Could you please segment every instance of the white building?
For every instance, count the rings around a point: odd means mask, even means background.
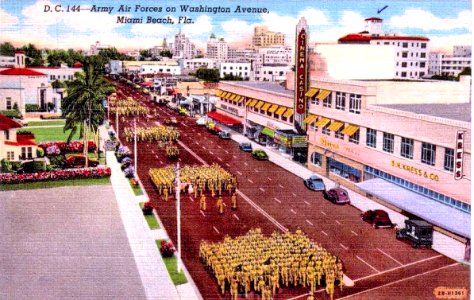
[[[119,74],[123,73],[123,65],[122,61],[118,60],[110,60],[109,62],[110,74]]]
[[[257,50],[255,49],[243,49],[229,48],[228,51],[228,57],[227,62],[249,62],[254,59],[257,52]]]
[[[250,76],[251,67],[251,63],[221,63],[219,68],[220,72],[220,77],[223,78],[227,75],[239,76],[240,77],[244,80],[249,80]]]
[[[254,72],[251,73],[255,76],[250,81],[268,81],[272,82],[277,81],[285,81],[287,72],[291,71],[292,67],[291,65],[283,64],[264,64],[266,65],[261,65],[256,68]]]
[[[70,68],[65,65],[61,65],[60,67],[31,67],[30,69],[46,74],[48,76],[48,80],[49,82],[53,82],[57,80],[62,81],[74,80],[75,76],[76,73],[82,71],[82,67],[74,67]]]
[[[90,46],[90,50],[88,51],[88,55],[96,55],[101,51],[99,50],[103,50],[108,49],[113,47],[109,45],[100,44],[99,40],[98,42],[97,40],[96,43]]]
[[[178,59],[178,58],[189,59],[194,57],[197,55],[197,51],[195,45],[189,41],[189,38],[186,38],[184,33],[181,33],[181,29],[175,36],[175,39],[173,45],[172,43],[173,58]]]
[[[429,39],[425,37],[409,36],[400,36],[383,32],[383,20],[379,18],[369,18],[365,20],[366,22],[366,30],[355,34],[349,34],[343,37],[338,40],[339,44],[360,44],[383,45],[389,45],[394,47],[396,56],[396,63],[395,78],[416,79],[426,76],[428,69],[428,47]]]
[[[136,50],[132,50],[134,51],[129,51],[125,53],[126,55],[131,57],[135,60],[140,60],[140,51]]]
[[[11,67],[15,64],[15,60],[14,56],[0,56],[0,67]]]
[[[177,65],[178,66],[166,65],[156,65],[144,64],[140,66],[140,72],[139,70],[140,75],[147,74],[168,73],[168,74],[177,75],[181,75],[181,66]]]
[[[440,52],[430,52],[429,57],[429,61],[428,76],[439,75],[457,76],[462,70],[468,67],[471,67],[471,46],[454,46],[452,55]]]
[[[191,59],[184,59],[180,61],[180,63],[181,67],[185,70],[196,70],[200,68],[206,68],[211,69],[216,67],[216,63],[215,60],[208,58],[195,58]]]
[[[206,58],[212,59],[216,61],[217,62],[223,62],[227,60],[228,58],[229,47],[227,43],[227,42],[224,41],[224,38],[221,38],[217,39],[214,34],[211,34],[211,35],[207,43],[206,52]]]

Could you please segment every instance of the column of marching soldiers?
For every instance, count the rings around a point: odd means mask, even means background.
[[[217,243],[201,242],[199,251],[201,260],[215,277],[223,296],[228,289],[233,299],[237,299],[239,294],[244,294],[246,298],[251,291],[261,294],[262,299],[272,299],[279,288],[284,287],[297,286],[308,287],[310,291],[308,299],[313,299],[313,294],[318,286],[325,284],[325,290],[332,300],[336,283],[342,291],[343,281],[343,268],[342,261],[319,245],[313,242],[299,229],[294,233],[280,233],[274,232],[268,239],[262,234],[260,228],[251,229],[246,235],[240,236],[233,239],[226,235],[223,242]],[[231,196],[231,209],[237,209],[236,186],[236,178],[218,165],[209,166],[193,167],[186,166],[181,169],[180,181],[188,183],[181,186],[181,192],[187,192],[196,198],[200,195],[200,209],[204,211],[208,210],[205,192],[210,190],[212,198],[217,198],[215,202],[217,210],[220,214],[224,213],[222,194],[226,190]],[[159,193],[166,202],[174,190],[175,170],[172,166],[164,168],[151,169],[149,174]]]

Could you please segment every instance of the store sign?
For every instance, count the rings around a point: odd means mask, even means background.
[[[307,78],[306,80],[307,72],[307,53],[306,48],[307,42],[306,37],[306,33],[303,28],[298,34],[296,44],[297,44],[296,57],[296,71],[295,108],[297,114],[304,114],[306,109],[306,98],[305,96],[307,84]]]
[[[401,162],[398,162],[394,160],[391,160],[391,166],[397,168],[404,170],[413,174],[421,177],[428,178],[431,180],[435,181],[439,181],[439,176],[434,173],[430,173],[424,170],[405,164]]]
[[[463,131],[457,131],[456,140],[455,156],[454,161],[454,176],[455,180],[459,180],[462,179],[463,175],[463,162],[464,142],[464,138],[465,132]]]
[[[292,139],[292,143],[293,147],[306,147],[307,145],[306,136],[293,136]]]

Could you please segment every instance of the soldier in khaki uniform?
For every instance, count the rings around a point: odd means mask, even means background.
[[[232,210],[236,210],[237,208],[237,197],[235,193],[234,193],[231,198],[232,208]]]
[[[206,211],[206,198],[204,194],[202,194],[200,198],[200,208],[202,211]]]
[[[223,214],[224,210],[223,203],[223,201],[222,197],[219,197],[217,201],[216,205],[220,214]]]

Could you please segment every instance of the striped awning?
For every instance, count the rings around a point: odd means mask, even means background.
[[[220,96],[221,98],[225,98],[228,93],[228,92],[223,91]]]
[[[265,102],[264,101],[259,101],[254,107],[257,109],[261,109],[259,108],[263,106]]]
[[[249,104],[248,106],[251,107],[255,106],[255,104],[259,101],[255,99],[252,99],[252,100]]]
[[[317,93],[319,89],[315,88],[311,88],[306,92],[305,96],[308,97],[312,97]]]
[[[290,118],[293,114],[294,113],[293,109],[288,109],[284,114],[283,116],[287,118]]]
[[[316,97],[316,98],[320,100],[324,100],[326,98],[330,95],[331,91],[321,89],[319,93]]]
[[[251,97],[250,99],[249,97],[245,102],[245,106],[248,106],[252,101]]]
[[[273,113],[277,110],[278,106],[277,104],[273,104],[268,110],[268,112]]]
[[[350,125],[350,124],[346,126],[342,131],[342,133],[349,136],[350,137],[357,132],[358,129],[359,131],[359,126],[354,125]]]
[[[236,94],[232,94],[229,99],[229,100],[233,100],[238,96]]]
[[[339,130],[344,124],[344,123],[336,121],[332,121],[332,122],[328,128],[330,131],[334,131],[335,132]]]
[[[331,120],[323,117],[321,117],[315,125],[317,127],[323,127],[327,125],[330,121]]]
[[[303,121],[304,124],[310,124],[316,120],[317,116],[315,115],[310,114],[310,115],[307,116]]]
[[[276,110],[275,114],[278,115],[284,114],[283,113],[287,108],[283,106],[282,106],[277,109],[279,110]]]
[[[237,95],[237,97],[235,99],[236,102],[239,103],[243,101],[244,99],[244,97],[240,95]]]
[[[224,92],[225,91],[219,90],[218,90],[216,94],[216,96],[220,97]]]
[[[270,103],[265,103],[262,107],[261,109],[264,111],[267,111],[268,109],[271,105]]]

